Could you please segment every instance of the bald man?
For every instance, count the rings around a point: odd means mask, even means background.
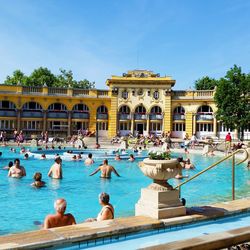
[[[67,204],[65,199],[59,198],[61,199],[57,199],[54,203],[54,206],[56,213],[52,215],[47,215],[44,221],[44,227],[42,228],[46,229],[55,227],[59,227],[77,224],[73,215],[69,213],[70,214],[65,214]]]

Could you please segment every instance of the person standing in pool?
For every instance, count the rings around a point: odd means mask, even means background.
[[[119,178],[120,176],[116,170],[113,166],[108,165],[108,160],[106,159],[105,158],[102,165],[101,165],[92,173],[89,175],[91,176],[95,174],[100,171],[101,171],[101,178],[111,178],[111,173],[114,172]]]
[[[55,162],[51,167],[48,173],[48,176],[53,178],[56,179],[62,179],[62,159],[60,157],[56,157],[55,160]]]
[[[65,214],[67,204],[65,199],[59,198],[61,199],[57,199],[54,203],[54,207],[56,211],[56,213],[52,215],[47,215],[44,221],[44,225],[43,228],[46,229],[50,228],[59,227],[70,225],[75,225],[76,223],[75,219],[73,215],[69,213],[70,214]]]
[[[92,153],[89,153],[88,155],[88,159],[87,157],[84,163],[86,164],[84,165],[91,165],[95,162],[94,161],[92,158]]]
[[[9,170],[8,175],[8,177],[18,178],[22,178],[22,177],[26,176],[26,172],[24,167],[22,166],[20,166],[20,161],[19,159],[15,159],[14,164]]]

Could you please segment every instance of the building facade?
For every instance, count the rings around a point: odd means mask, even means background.
[[[139,70],[133,71],[129,71],[121,76],[113,76],[106,81],[109,90],[99,90],[95,89],[87,90],[83,89],[36,87],[13,86],[7,85],[0,85],[0,130],[12,134],[14,129],[21,130],[29,137],[33,134],[39,134],[43,131],[48,131],[51,136],[66,137],[76,133],[80,130],[98,131],[99,136],[110,137],[115,136],[119,130],[120,135],[126,135],[130,133],[148,135],[149,133],[160,134],[165,131],[171,131],[173,137],[182,138],[187,132],[190,136],[195,133],[198,138],[209,136],[216,136],[223,139],[229,130],[222,124],[216,120],[215,115],[217,109],[213,99],[214,91],[195,91],[191,90],[183,91],[176,91],[172,89],[176,81],[167,75],[163,77],[151,71]],[[245,132],[245,139],[250,139],[250,127]],[[230,131],[235,138],[237,135],[237,131]]]

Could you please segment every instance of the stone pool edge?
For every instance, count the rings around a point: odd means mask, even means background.
[[[184,224],[218,218],[234,214],[246,212],[250,212],[250,197],[238,200],[213,204],[207,206],[195,207],[187,209],[188,214],[184,216],[160,220],[142,216],[135,216],[98,222],[91,222],[81,223],[76,225],[44,230],[29,231],[29,232],[13,234],[2,236],[0,236],[0,249],[32,249],[52,247],[62,247],[63,245],[74,244],[80,242],[89,240],[89,241],[102,238],[140,232],[153,229],[159,229],[165,227],[172,227]]]

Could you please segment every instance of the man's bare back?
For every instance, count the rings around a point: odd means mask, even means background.
[[[58,179],[62,179],[62,172],[61,161],[60,157],[58,161],[58,159],[54,160],[56,161],[51,167],[48,173],[48,176],[52,176],[52,178]]]
[[[45,218],[44,227],[46,229],[48,228],[59,227],[63,226],[72,225],[76,224],[75,220],[72,214],[68,213],[70,214],[63,214],[49,215]]]
[[[104,178],[111,178],[111,173],[114,172],[119,178],[120,176],[113,166],[108,165],[108,161],[106,158],[103,162],[103,165],[100,166],[92,173],[89,175],[91,176],[95,174],[100,171],[101,171],[101,176],[99,177]]]

